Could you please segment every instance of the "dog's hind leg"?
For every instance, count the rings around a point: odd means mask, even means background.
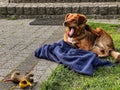
[[[116,63],[120,62],[120,53],[116,51],[112,51],[110,52],[111,56],[113,56],[115,60],[115,64]]]
[[[109,56],[109,53],[102,47],[98,46],[94,46],[91,51],[97,54],[99,58],[100,57],[103,58],[101,57],[105,57]]]

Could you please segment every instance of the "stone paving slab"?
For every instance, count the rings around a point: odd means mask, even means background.
[[[34,53],[35,49],[46,43],[48,44],[56,42],[63,38],[64,30],[66,28],[64,28],[61,23],[61,26],[43,25],[36,25],[38,26],[33,25],[29,25],[30,22],[34,20],[32,19],[24,19],[12,20],[0,19],[0,90],[21,90],[19,87],[11,82],[3,82],[3,80],[9,77],[13,71],[18,70],[23,74],[24,74],[27,72],[32,72],[35,74],[34,78],[35,82],[37,82],[36,86],[26,89],[27,90],[39,90],[40,88],[40,83],[47,79],[48,77],[51,73],[51,71],[55,69],[57,65],[56,63],[43,59],[38,59],[34,57]],[[96,20],[92,19],[94,20],[87,20],[90,21],[96,22],[111,23],[120,24],[119,20]]]
[[[63,37],[64,29],[62,26],[50,26],[46,25],[36,26],[29,25],[29,23],[33,20],[28,19],[20,20],[11,20],[1,19],[0,22],[0,61],[1,62],[0,65],[0,86],[1,90],[10,90],[10,88],[14,88],[11,90],[19,90],[19,87],[16,85],[10,82],[6,83],[3,82],[3,79],[6,78],[10,77],[10,75],[13,71],[18,70],[23,74],[24,74],[27,72],[32,72],[35,74],[34,79],[37,83],[38,81],[37,87],[33,87],[37,89],[29,89],[32,90],[39,90],[40,88],[39,83],[46,79],[51,73],[51,72],[57,65],[56,63],[52,62],[42,59],[38,59],[34,57],[34,50],[40,46],[46,43],[51,43],[55,42],[59,40]]]

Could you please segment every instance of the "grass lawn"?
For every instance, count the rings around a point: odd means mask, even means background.
[[[40,88],[42,89],[40,90],[120,90],[120,64],[118,64],[114,67],[104,67],[104,68],[102,67],[95,70],[94,73],[93,77],[88,76],[75,73],[74,71],[70,70],[67,68],[66,68],[62,65],[58,65],[56,69],[53,71],[51,75],[48,79],[48,80],[42,83]],[[105,29],[112,37],[114,41],[115,47],[120,53],[120,25],[105,24],[99,23],[95,23],[89,22],[88,24],[94,28],[99,27]],[[113,62],[114,62],[114,59],[111,57],[106,58],[108,59]]]

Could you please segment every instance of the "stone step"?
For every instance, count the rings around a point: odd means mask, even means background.
[[[10,3],[39,3],[37,2],[42,3],[59,3],[57,2],[62,3],[74,3],[87,2],[120,2],[120,0],[9,0]]]
[[[49,17],[47,18],[60,18],[60,17],[62,18],[66,15],[64,14],[71,13],[81,13],[87,15],[88,18],[95,18],[104,19],[102,18],[111,19],[120,18],[120,2],[116,2],[110,3],[112,2],[108,2],[104,3],[73,3],[75,4],[71,3],[15,3],[1,4],[0,7],[0,17],[5,17],[12,16],[14,15],[15,17],[22,18],[34,18],[38,17],[43,18]]]

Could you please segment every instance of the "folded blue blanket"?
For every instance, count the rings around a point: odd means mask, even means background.
[[[101,66],[113,66],[113,63],[109,61],[105,60],[102,60],[98,58],[96,54],[92,53],[92,52],[79,49],[76,49],[69,45],[65,42],[62,39],[61,41],[57,43],[53,43],[52,45],[47,45],[49,44],[44,45],[41,47],[37,49],[36,48],[35,55],[36,57],[41,58],[42,58],[54,61],[60,64],[62,64],[79,73],[88,75],[92,76],[93,74],[94,69]]]

